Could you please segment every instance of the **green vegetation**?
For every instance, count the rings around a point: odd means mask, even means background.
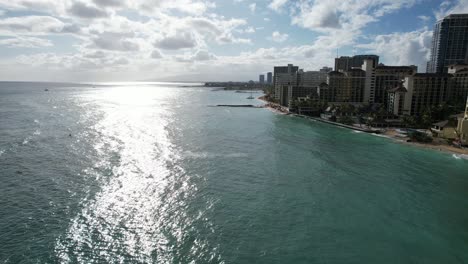
[[[338,120],[338,122],[346,125],[353,125],[354,123],[354,121],[352,117],[348,116],[341,116]]]
[[[431,128],[432,124],[440,121],[447,120],[452,115],[457,114],[460,112],[458,108],[446,103],[434,106],[426,107],[422,114],[418,116],[404,116],[402,120],[405,127],[408,128]]]
[[[410,137],[412,141],[423,143],[428,143],[432,142],[433,138],[428,135],[424,133],[416,131],[411,131],[413,132],[409,133],[409,137]]]

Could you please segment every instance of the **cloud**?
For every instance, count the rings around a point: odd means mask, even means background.
[[[131,3],[133,8],[137,10],[142,10],[145,14],[150,15],[160,11],[169,10],[174,10],[189,14],[198,15],[205,13],[209,9],[217,6],[212,2],[205,1],[187,0],[161,0],[157,1],[151,0],[138,0]]]
[[[327,1],[322,1],[313,5],[305,4],[299,4],[299,15],[293,18],[292,24],[293,23],[305,28],[313,29],[311,30],[334,28],[339,28],[341,27],[339,14],[334,5],[331,4]]]
[[[159,13],[169,11],[177,11],[189,14],[198,15],[205,13],[207,10],[216,6],[213,2],[202,0],[113,0],[62,0],[58,1],[54,0],[0,0],[0,6],[8,10],[22,10],[39,12],[43,12],[61,17],[69,15],[73,15],[84,18],[89,18],[104,17],[109,15],[108,11],[116,12],[122,10],[132,10],[139,14],[147,16],[153,16]]]
[[[434,12],[435,15],[437,20],[441,19],[448,15],[453,13],[457,14],[468,13],[468,0],[444,0],[440,5],[438,10]]]
[[[155,46],[162,49],[169,50],[177,50],[182,49],[193,48],[197,46],[197,41],[192,33],[186,31],[184,32],[179,31],[174,34],[169,36],[167,36],[155,42]]]
[[[65,11],[71,0],[53,1],[55,0],[13,0],[15,1],[7,0],[0,0],[0,6],[7,10],[22,11],[30,11],[43,12],[48,14],[61,15],[65,14]]]
[[[403,8],[409,8],[415,4],[418,0],[381,0],[377,1],[367,0],[349,0],[347,1],[335,0],[317,1],[299,1],[294,7],[292,14],[292,23],[299,26],[319,32],[326,32],[331,29],[359,30],[366,26],[371,22],[375,22],[382,16],[396,11]]]
[[[155,59],[159,59],[163,57],[160,51],[156,49],[155,48],[151,54],[151,58]]]
[[[380,20],[382,16],[413,5],[417,0],[349,0],[345,1],[331,0],[324,1],[318,0],[267,0],[268,10],[260,10],[260,1],[242,1],[243,8],[248,7],[258,14],[273,17],[272,10],[289,14],[291,25],[312,31],[313,40],[305,45],[287,41],[294,34],[284,29],[274,29],[267,38],[271,41],[262,48],[250,44],[257,39],[262,39],[258,44],[264,43],[265,36],[251,33],[260,32],[271,20],[267,17],[250,26],[245,18],[226,17],[219,13],[223,8],[215,8],[214,0],[10,0],[0,0],[0,9],[8,11],[7,15],[23,15],[23,17],[0,17],[0,33],[3,37],[0,43],[4,47],[19,47],[38,48],[53,45],[67,45],[72,50],[66,54],[62,52],[32,54],[6,58],[0,62],[0,79],[14,76],[45,80],[49,77],[73,80],[109,80],[148,79],[155,75],[155,70],[164,74],[173,75],[177,72],[191,72],[199,74],[201,80],[205,76],[219,80],[254,79],[257,72],[271,71],[272,66],[293,63],[310,70],[332,65],[337,48],[347,50],[354,48],[380,54],[383,62],[392,64],[407,63],[424,64],[429,36],[425,29],[414,33],[398,33],[376,36],[376,41],[371,41],[363,34],[367,26]],[[453,10],[468,0],[456,0],[443,5],[443,11]],[[67,34],[65,44],[48,37],[56,34]],[[14,74],[13,68],[29,74]],[[216,55],[212,54],[214,45],[217,51]],[[358,45],[364,38],[365,44]],[[213,76],[214,71],[222,73]],[[230,46],[225,48],[220,45]]]
[[[0,16],[1,16],[5,15],[5,11],[4,10],[0,10]]]
[[[0,45],[3,46],[19,48],[33,48],[48,47],[53,46],[53,44],[50,40],[46,39],[39,38],[33,37],[18,36],[14,38],[1,39],[0,41]]]
[[[71,6],[69,10],[72,15],[79,17],[88,19],[99,18],[105,17],[109,15],[107,12],[94,6],[88,5],[81,2],[74,2],[72,6]]]
[[[193,55],[192,60],[197,61],[205,61],[215,59],[217,58],[212,54],[205,50],[199,50]]]
[[[421,16],[418,16],[418,20],[419,19],[424,23],[426,23],[430,21],[431,19],[431,17],[423,15],[419,15]]]
[[[313,51],[308,52],[307,55],[315,54],[318,50],[322,50],[328,53],[332,50],[354,45],[363,37],[362,33],[365,27],[372,23],[377,22],[383,16],[403,8],[408,8],[414,5],[418,0],[347,0],[349,1],[333,0],[322,1],[316,0],[303,0],[295,3],[291,8],[290,15],[292,24],[315,32],[319,34],[313,44]]]
[[[249,4],[249,8],[251,12],[251,13],[255,13],[256,7],[256,3],[253,3]]]
[[[213,35],[221,34],[222,30],[215,21],[204,18],[195,18],[188,20],[188,24],[192,26],[198,31],[202,33],[215,34]]]
[[[271,39],[272,40],[279,43],[286,41],[288,38],[288,34],[281,34],[280,32],[276,31],[275,30],[272,34]]]
[[[140,48],[138,44],[132,38],[134,34],[125,33],[103,32],[92,39],[92,43],[90,46],[91,48],[95,48],[107,50],[120,51],[138,51]]]
[[[369,43],[356,45],[356,47],[361,48],[369,52],[375,53],[380,55],[383,62],[393,65],[406,65],[413,64],[417,65],[419,71],[424,71],[426,67],[426,63],[429,59],[432,36],[432,31],[423,28],[422,30],[402,33],[395,33],[375,36],[375,41]]]
[[[274,0],[267,6],[271,9],[278,12],[287,2],[289,0]]]
[[[0,19],[0,33],[6,35],[28,34],[37,35],[43,35],[57,33],[62,33],[66,25],[61,21],[53,17],[49,16],[24,16],[22,17],[9,17],[4,19]]]
[[[249,27],[243,31],[246,33],[255,33],[256,30],[254,28],[250,26],[251,27]]]
[[[125,5],[125,1],[117,0],[94,0],[94,2],[97,6],[108,7],[120,7]]]

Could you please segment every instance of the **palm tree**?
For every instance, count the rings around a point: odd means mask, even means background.
[[[407,134],[408,132],[408,127],[410,126],[414,126],[415,122],[415,121],[414,117],[410,116],[408,116],[404,115],[402,120],[405,127],[406,129]]]

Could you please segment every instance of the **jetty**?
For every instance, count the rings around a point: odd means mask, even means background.
[[[263,106],[257,106],[248,104],[244,105],[230,104],[220,104],[218,105],[213,106],[216,107],[235,107],[239,108],[243,107],[246,108],[263,108]]]

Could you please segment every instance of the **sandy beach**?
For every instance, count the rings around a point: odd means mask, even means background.
[[[409,138],[405,135],[401,134],[394,128],[387,128],[384,132],[379,134],[385,137],[391,139],[396,143],[414,146],[443,152],[451,154],[459,155],[461,158],[468,159],[468,148],[459,148],[454,146],[448,145],[445,140],[436,138],[435,137],[433,142],[429,143],[408,142]],[[273,112],[280,114],[289,114],[289,112],[283,107],[275,103],[269,102],[265,100],[264,96],[261,96],[256,99],[262,100],[265,104],[265,108],[267,108]]]
[[[444,139],[434,138],[434,141],[430,143],[406,142],[410,137],[403,136],[394,129],[393,128],[389,128],[382,134],[394,140],[395,142],[403,144],[416,146],[428,149],[436,150],[439,151],[454,154],[464,155],[468,155],[468,148],[459,148],[454,146],[448,145]]]

